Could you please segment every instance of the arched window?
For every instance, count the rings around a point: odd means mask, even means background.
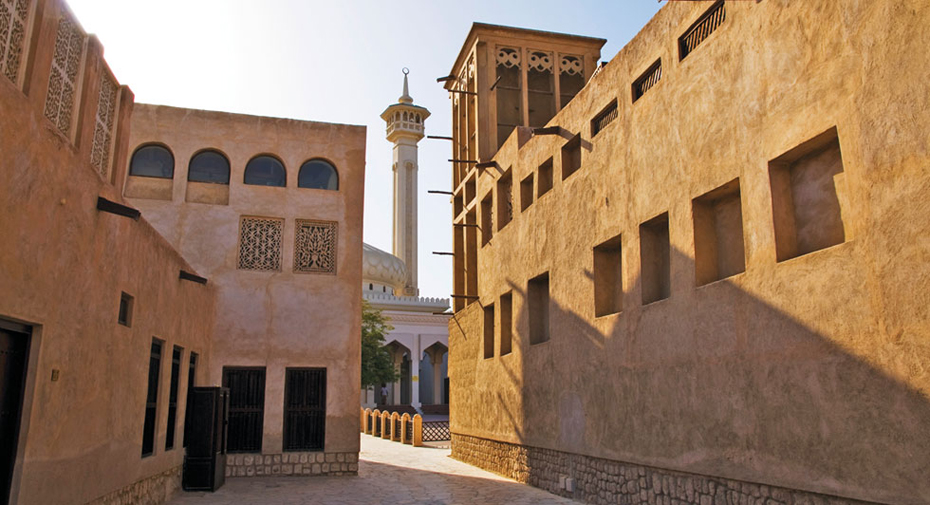
[[[244,177],[244,183],[250,185],[286,187],[286,172],[283,164],[277,159],[268,155],[259,155],[250,160],[246,167]]]
[[[298,188],[305,188],[331,190],[338,190],[338,174],[334,166],[324,160],[318,159],[306,161],[301,167],[298,176]]]
[[[420,119],[420,114],[416,114],[415,118],[415,122],[418,123],[420,123],[421,117]]]
[[[165,146],[150,144],[138,148],[133,154],[131,159],[129,175],[134,176],[152,177],[159,178],[172,179],[174,170],[174,159],[172,154]]]
[[[192,157],[189,165],[188,180],[192,182],[202,182],[229,185],[230,165],[228,160],[224,155],[217,151],[213,150],[206,150],[200,152]]]

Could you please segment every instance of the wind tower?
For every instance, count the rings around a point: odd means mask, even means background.
[[[393,229],[393,254],[406,264],[406,280],[402,295],[407,296],[418,296],[417,267],[417,193],[418,143],[425,135],[425,121],[431,113],[425,108],[414,104],[409,92],[408,77],[409,70],[404,68],[403,93],[395,104],[391,105],[381,114],[381,118],[386,121],[386,139],[393,143],[394,202]]]

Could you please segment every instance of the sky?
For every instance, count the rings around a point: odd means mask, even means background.
[[[410,93],[416,104],[428,108],[432,114],[425,124],[427,135],[451,135],[451,104],[447,93],[435,79],[448,74],[473,21],[605,38],[608,42],[602,50],[601,60],[610,60],[663,5],[655,0],[496,0],[250,0],[67,0],[86,32],[97,35],[105,49],[105,57],[119,82],[132,88],[137,102],[315,121],[367,125],[364,242],[391,252],[392,202],[391,148],[380,113],[401,95],[404,66],[410,69]],[[452,257],[432,255],[432,251],[452,251],[451,205],[447,196],[427,194],[429,189],[449,191],[451,186],[451,147],[449,141],[424,139],[419,143],[419,284],[421,296],[448,297],[452,292]]]

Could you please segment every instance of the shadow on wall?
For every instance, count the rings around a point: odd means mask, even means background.
[[[481,332],[473,331],[466,337],[460,330],[480,329],[478,305],[461,312],[462,326],[451,325],[460,349],[454,345],[453,432],[674,470],[871,500],[917,502],[930,501],[930,482],[925,475],[930,463],[930,401],[917,390],[886,372],[880,366],[920,364],[920,351],[887,343],[876,326],[881,317],[870,313],[868,286],[858,282],[814,283],[802,277],[815,264],[845,279],[854,276],[860,244],[849,242],[817,252],[802,261],[778,264],[790,275],[766,276],[752,270],[694,288],[694,259],[671,248],[666,277],[668,297],[643,305],[643,283],[662,283],[663,279],[637,277],[631,286],[623,286],[622,312],[594,319],[594,307],[572,310],[555,293],[548,305],[551,340],[531,345],[528,336],[532,313],[524,286],[509,283],[519,313],[514,313],[513,352],[501,357],[497,341],[493,359],[483,359]],[[563,278],[558,270],[549,274],[552,286],[577,280]],[[527,482],[540,479],[544,469],[530,467]],[[816,330],[799,322],[794,313],[826,330]],[[594,273],[587,271],[584,283],[593,293]],[[754,295],[740,286],[750,279],[757,290]],[[765,297],[780,300],[781,307],[766,302]],[[909,378],[918,383],[924,379],[918,372]]]

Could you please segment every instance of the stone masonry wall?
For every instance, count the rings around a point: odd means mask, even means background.
[[[452,433],[452,457],[464,462],[565,497],[596,504],[703,505],[821,505],[862,504],[866,502],[734,480],[691,474],[540,448],[524,446]]]
[[[340,453],[325,453],[321,452],[307,453],[294,453],[277,454],[227,454],[226,477],[281,476],[293,475],[298,476],[323,475],[337,476],[350,475],[357,475],[358,467],[358,453],[354,452]]]
[[[166,502],[181,488],[181,465],[166,471],[135,482],[128,486],[91,501],[86,505],[160,505]]]

